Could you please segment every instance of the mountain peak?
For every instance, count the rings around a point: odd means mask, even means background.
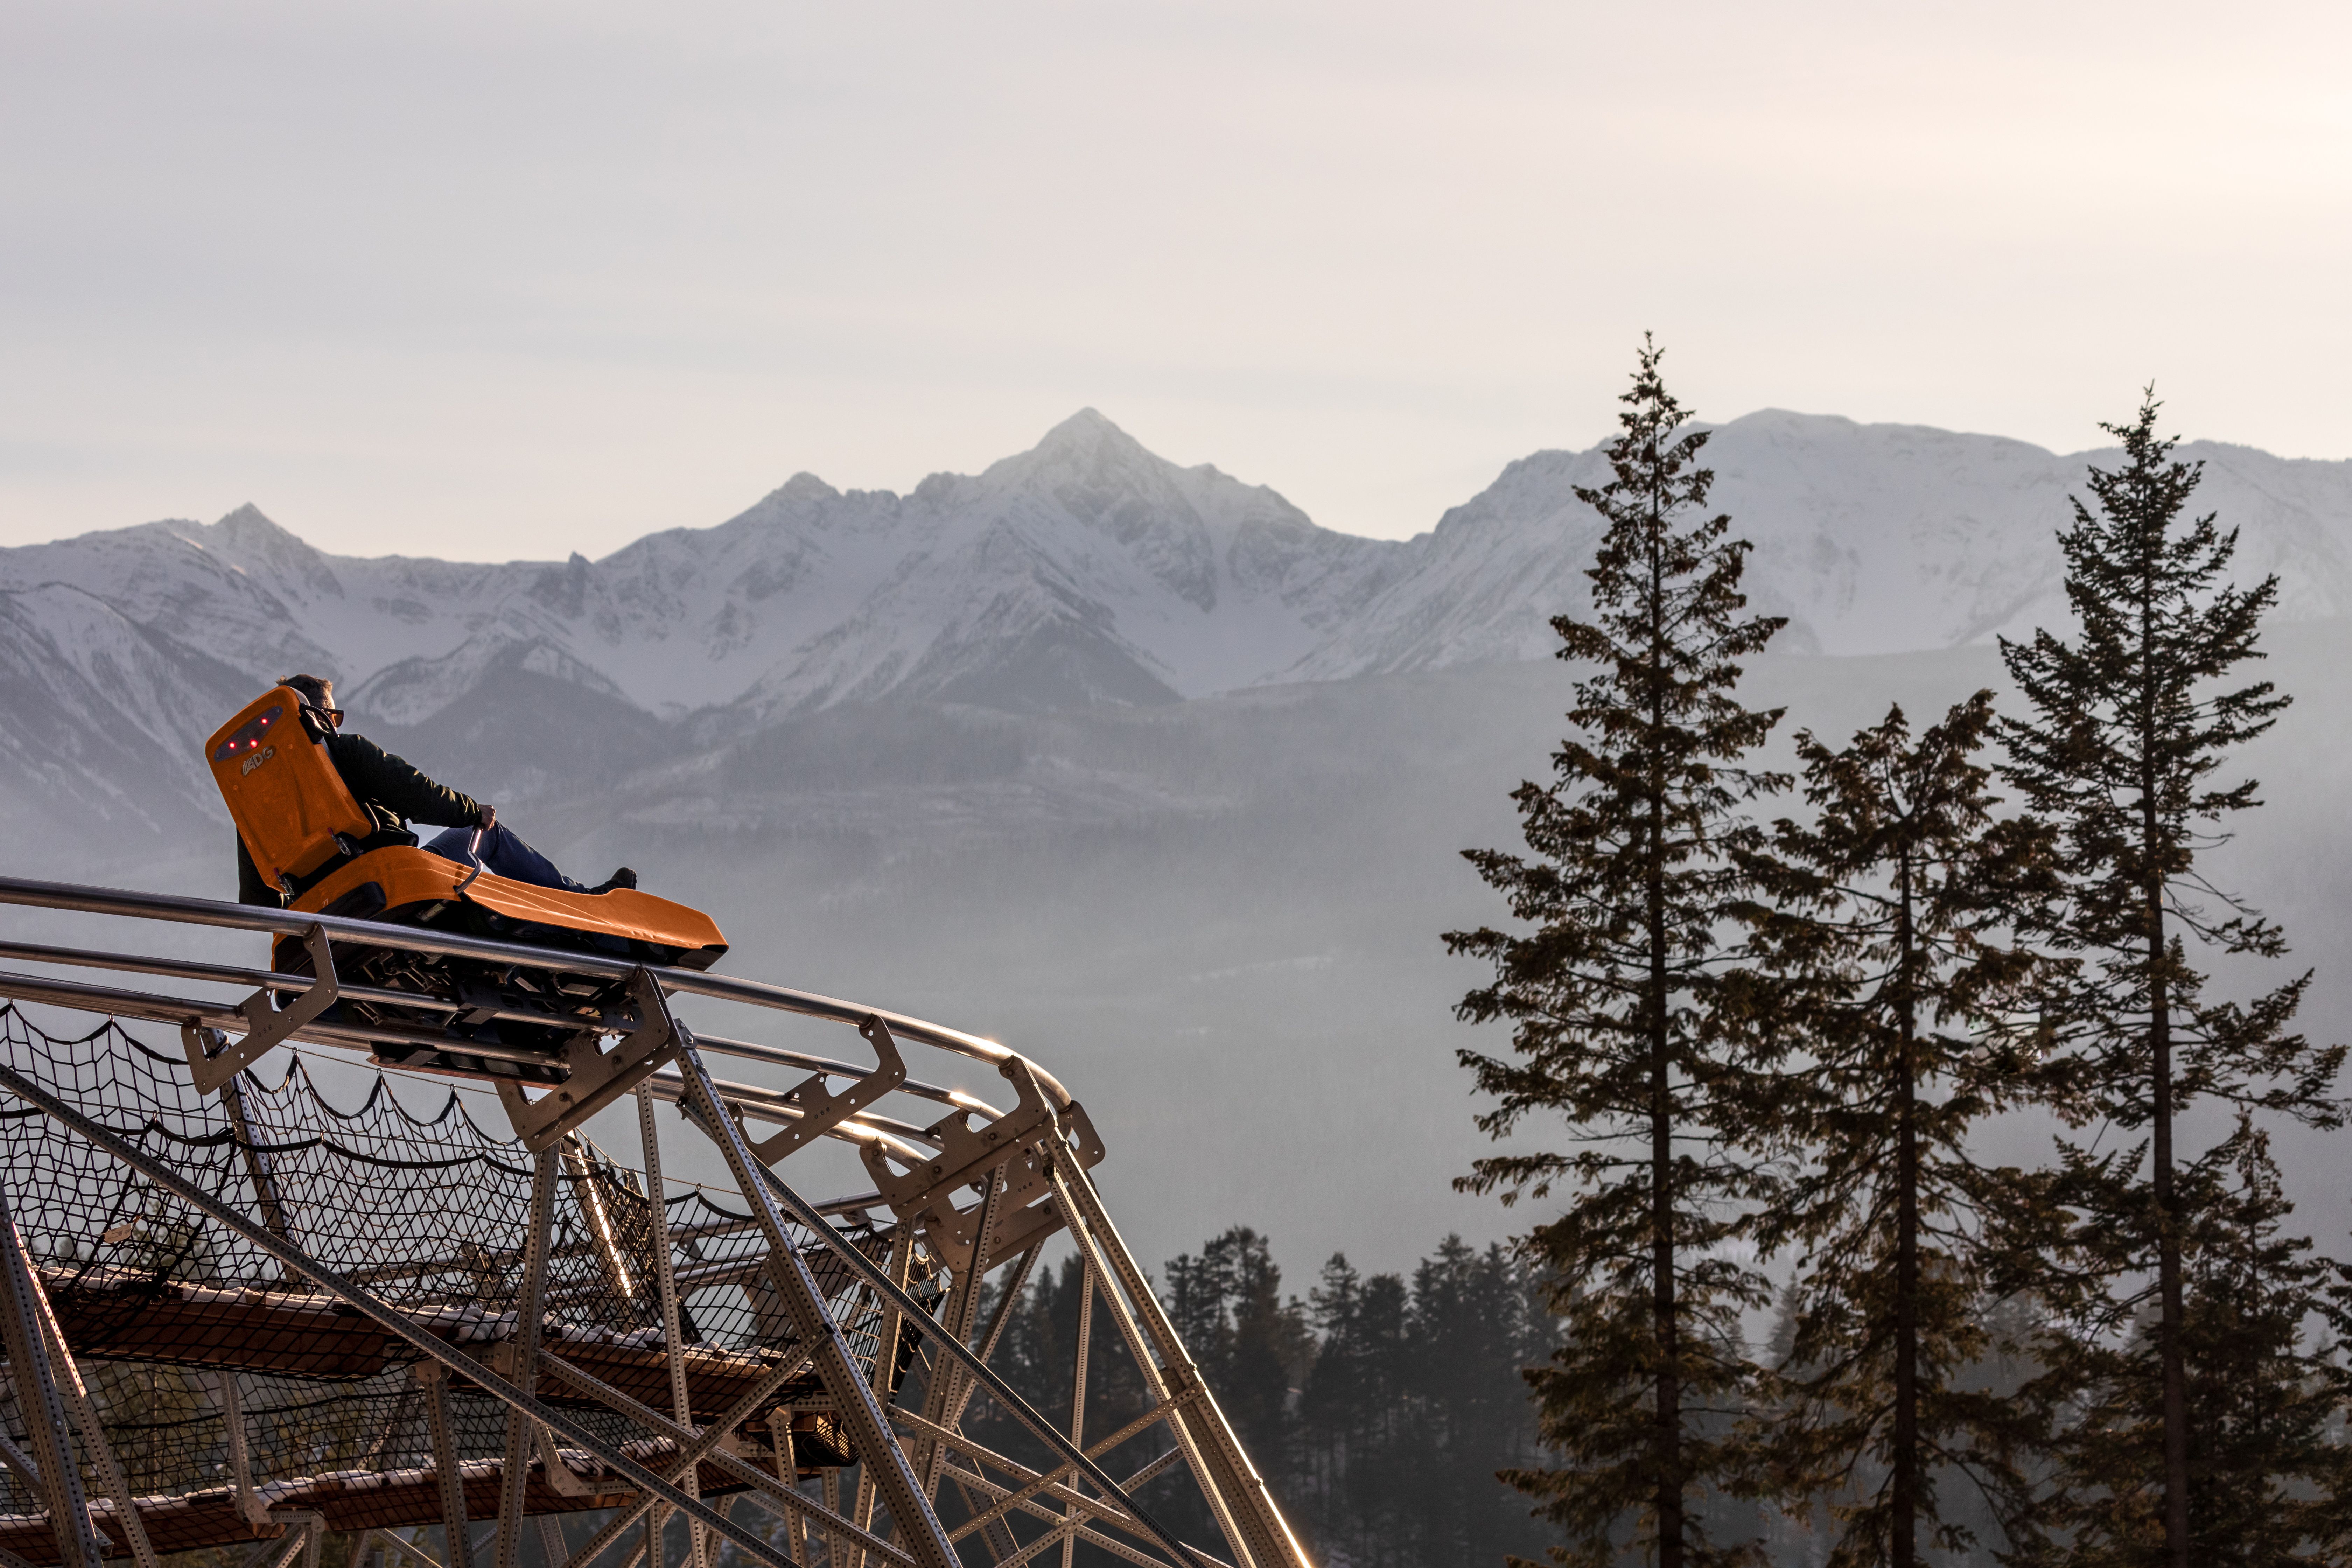
[[[1075,490],[1094,496],[1095,503],[1081,504],[1082,510],[1114,494],[1129,495],[1163,487],[1176,468],[1092,407],[1086,407],[1056,425],[1030,450],[997,461],[980,477],[991,486],[1055,495],[1067,503]]]
[[[236,540],[293,540],[297,537],[270,519],[249,500],[224,516],[213,526]]]
[[[1050,441],[1066,432],[1106,432],[1124,436],[1124,432],[1098,410],[1091,405],[1086,405],[1053,427],[1045,439]]]
[[[1113,453],[1150,457],[1147,449],[1134,437],[1094,408],[1087,405],[1053,427],[1032,450],[1031,457],[1097,457]]]
[[[257,506],[247,502],[223,517],[209,531],[227,561],[247,564],[264,563],[305,583],[315,593],[340,597],[342,588],[324,559],[313,546],[266,516]]]

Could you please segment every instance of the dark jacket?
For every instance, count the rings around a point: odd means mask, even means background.
[[[399,832],[409,820],[441,826],[465,826],[478,821],[482,808],[478,801],[434,781],[413,765],[362,736],[337,731],[326,738],[330,758],[346,786],[374,822],[376,833]],[[286,900],[280,891],[264,882],[240,836],[237,841],[239,902],[282,907]]]

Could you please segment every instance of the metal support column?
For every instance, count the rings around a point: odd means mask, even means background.
[[[98,1403],[90,1394],[69,1349],[38,1278],[27,1266],[26,1278],[52,1364],[58,1375],[58,1387],[81,1436],[84,1453],[113,1507],[115,1529],[128,1542],[140,1568],[161,1568],[126,1475],[105,1434]],[[11,1217],[7,1233],[19,1256],[24,1256],[23,1243]]]
[[[1082,1261],[1080,1284],[1081,1295],[1076,1340],[1070,1423],[1071,1442],[1084,1448],[1086,1405],[1096,1279],[1091,1266]],[[1072,1568],[1076,1540],[1066,1533],[1062,1540],[1062,1568]],[[1072,1521],[1078,1517],[1074,1507],[1067,1511]]]
[[[573,1183],[574,1198],[601,1268],[614,1292],[633,1302],[641,1300],[638,1283],[630,1274],[611,1211],[597,1184],[595,1166],[585,1140],[577,1131],[565,1135],[561,1143],[564,1163]]]
[[[446,1568],[472,1568],[466,1497],[454,1429],[446,1369],[439,1362],[423,1362],[412,1368],[412,1376],[424,1389],[446,1540]]]
[[[257,1146],[261,1141],[255,1136],[242,1089],[242,1069],[221,1083],[218,1096],[237,1143],[242,1161],[255,1193],[257,1209],[265,1228],[299,1246],[301,1240],[292,1228],[287,1205],[268,1153]],[[290,1283],[297,1279],[290,1272],[281,1276]]]
[[[990,1165],[982,1174],[985,1187],[963,1276],[955,1280],[937,1331],[960,1345],[969,1345],[977,1315],[982,1286],[989,1268],[989,1245],[996,1227],[1003,1190],[1002,1163]],[[951,1427],[961,1407],[957,1396],[963,1383],[961,1365],[945,1354],[936,1357],[925,1400],[924,1419],[937,1426]],[[939,1445],[926,1436],[916,1444],[913,1462],[927,1499],[936,1497],[943,1453]]]
[[[693,1428],[689,1387],[683,1355],[682,1318],[667,1218],[666,1195],[654,1100],[650,1089],[641,1085],[635,1091],[651,1216],[650,1236],[674,1415],[678,1426]],[[689,1523],[688,1548],[690,1568],[709,1568],[708,1540],[700,1526]],[[690,1467],[676,1483],[690,1496],[699,1497],[699,1467]],[[656,1510],[656,1521],[666,1516],[663,1510]],[[662,1568],[657,1560],[651,1568]]]
[[[211,1376],[215,1402],[224,1425],[231,1477],[238,1512],[257,1530],[267,1527],[270,1522],[268,1506],[254,1489],[248,1443],[236,1371],[224,1368]]]
[[[552,1144],[537,1153],[514,1339],[509,1342],[513,1360],[508,1370],[512,1381],[528,1395],[535,1395],[560,1155]],[[509,1409],[496,1550],[496,1568],[520,1568],[521,1524],[527,1499],[529,1466],[538,1443],[535,1425],[523,1411]]]
[[[891,1382],[898,1354],[902,1319],[895,1305],[877,1294],[873,1299],[879,1316],[872,1384],[877,1403],[887,1409],[891,1401]],[[853,1518],[861,1528],[872,1529],[878,1493],[872,1464],[861,1464]],[[888,1266],[892,1283],[904,1291],[910,1277],[913,1242],[911,1228],[902,1225],[891,1251]],[[855,1568],[867,1568],[862,1551],[855,1559]]]
[[[772,1413],[771,1422],[782,1418],[783,1425],[774,1435],[779,1477],[798,1494],[800,1483],[789,1410]],[[804,1513],[794,1511],[787,1521],[787,1537],[790,1554],[796,1568],[814,1568],[811,1538]]]
[[[1032,1242],[1018,1258],[1003,1286],[992,1317],[975,1352],[982,1363],[991,1362],[1014,1312],[1042,1252],[1042,1242]],[[992,1563],[1003,1563],[1018,1551],[1019,1543],[1002,1517],[991,1516],[979,1532]],[[952,1479],[968,1515],[981,1515],[984,1506],[982,1495],[961,1479]],[[979,1386],[978,1379],[966,1380],[952,1408],[950,1425],[960,1423],[963,1408]]]
[[[45,1349],[45,1336],[37,1296],[37,1285],[4,1193],[0,1189],[0,1336],[5,1338],[20,1413],[26,1426],[62,1562],[69,1568],[100,1568],[107,1551],[93,1527],[68,1432],[64,1399],[58,1387]]]

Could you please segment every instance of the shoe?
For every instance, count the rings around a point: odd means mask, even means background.
[[[619,889],[635,889],[638,885],[637,874],[631,868],[625,867],[619,868],[604,882],[590,889],[592,894],[602,894]]]

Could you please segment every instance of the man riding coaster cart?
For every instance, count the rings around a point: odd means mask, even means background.
[[[443,785],[364,738],[343,732],[329,680],[296,675],[249,703],[206,742],[206,759],[237,829],[240,900],[308,912],[449,931],[551,950],[546,966],[494,963],[338,941],[333,955],[336,976],[353,986],[417,994],[420,1005],[343,997],[326,1017],[428,1037],[434,1043],[379,1048],[380,1060],[496,1077],[560,1082],[565,1047],[583,1032],[605,1027],[630,1005],[626,982],[564,969],[562,952],[589,952],[644,964],[706,968],[726,951],[725,938],[706,914],[641,891],[625,867],[594,889],[574,882],[498,821],[495,809]],[[288,934],[276,942],[272,967],[280,973],[314,974],[316,965],[306,940]],[[405,826],[411,820],[448,829],[423,847]]]

